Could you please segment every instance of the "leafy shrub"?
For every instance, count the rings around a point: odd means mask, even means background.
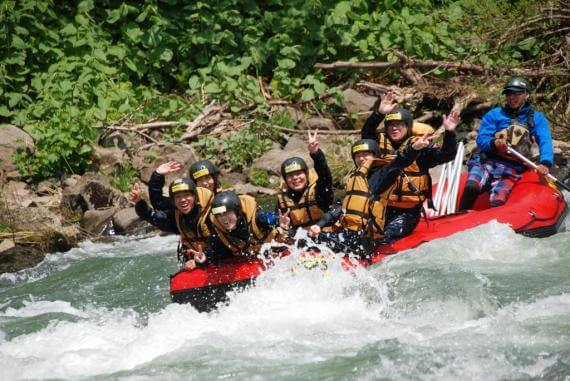
[[[272,142],[269,138],[265,137],[254,128],[250,127],[241,130],[234,134],[229,134],[221,139],[216,139],[206,136],[199,139],[197,146],[203,156],[213,161],[217,164],[227,163],[229,168],[235,170],[242,170],[254,159],[260,156],[268,150],[271,146]]]
[[[130,190],[133,183],[135,179],[138,175],[136,168],[130,163],[124,164],[119,164],[114,170],[109,177],[110,182],[112,186],[124,192],[128,192]]]
[[[264,187],[269,187],[271,184],[269,177],[266,171],[262,169],[258,168],[253,168],[251,173],[249,177],[249,181],[254,185]]]

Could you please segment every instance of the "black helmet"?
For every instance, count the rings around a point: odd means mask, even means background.
[[[297,171],[301,171],[308,172],[308,167],[306,163],[303,158],[297,157],[292,157],[285,160],[281,165],[281,173],[283,178],[285,179],[287,174]]]
[[[189,173],[191,179],[195,180],[199,178],[207,175],[211,175],[215,178],[217,178],[219,174],[219,170],[211,161],[207,160],[201,160],[194,163],[190,166]]]
[[[397,108],[392,111],[386,115],[385,120],[385,124],[386,124],[392,121],[403,121],[408,129],[411,130],[413,125],[413,120],[412,116],[409,111],[403,108]]]
[[[511,77],[505,85],[502,93],[505,94],[510,92],[521,93],[523,92],[530,93],[530,86],[529,82],[525,79],[521,77]]]
[[[191,192],[195,191],[196,186],[194,182],[191,180],[187,178],[177,178],[171,183],[169,187],[169,191],[170,197],[173,197],[176,193],[184,191],[188,191]]]
[[[241,209],[241,204],[239,198],[235,192],[231,191],[223,191],[216,194],[212,202],[211,207],[211,211],[213,215],[216,215],[228,212],[229,211],[233,211],[239,214]]]
[[[369,151],[373,152],[376,157],[380,156],[380,149],[378,145],[375,140],[369,139],[362,139],[353,143],[351,150],[352,159],[354,160],[356,153],[363,151]]]

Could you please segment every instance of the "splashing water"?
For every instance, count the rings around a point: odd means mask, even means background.
[[[570,373],[570,233],[563,233],[544,239],[531,239],[516,234],[506,226],[493,222],[394,256],[370,268],[346,272],[335,262],[326,271],[291,272],[296,260],[289,256],[258,278],[256,286],[231,296],[231,303],[209,314],[198,313],[191,306],[170,304],[167,275],[176,271],[175,249],[177,240],[174,236],[145,239],[123,239],[110,244],[85,243],[70,252],[50,255],[36,268],[0,276],[0,380],[39,379],[119,379],[124,380],[213,379],[294,380],[305,379],[373,380],[377,379],[478,380],[531,379],[567,380]]]

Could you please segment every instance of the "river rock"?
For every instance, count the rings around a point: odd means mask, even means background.
[[[281,176],[280,171],[280,167],[282,162],[289,157],[298,156],[303,158],[309,165],[312,164],[307,147],[307,141],[306,141],[295,135],[288,140],[287,145],[283,148],[276,144],[272,148],[259,158],[253,161],[251,168],[258,168],[264,170],[270,174]]]
[[[28,184],[18,181],[9,181],[2,189],[2,193],[7,203],[9,203],[11,207],[27,207],[32,205],[35,195],[32,191]]]
[[[116,147],[105,147],[95,146],[95,162],[93,166],[93,171],[102,173],[106,175],[112,174],[116,168],[120,165],[125,165],[130,162],[128,156],[125,151]]]
[[[20,179],[21,177],[12,158],[12,155],[23,147],[28,147],[33,148],[34,144],[33,139],[23,130],[15,126],[7,124],[9,125],[0,125],[0,134],[1,138],[0,143],[0,180],[5,181],[9,179]]]
[[[307,119],[303,121],[302,125],[305,129],[316,130],[316,129],[323,130],[334,130],[336,126],[332,120],[327,118],[313,117]]]
[[[135,207],[131,207],[120,210],[113,215],[112,220],[113,224],[115,228],[115,233],[120,234],[130,234],[134,232],[139,228],[145,224],[145,222],[139,218],[135,211]]]
[[[92,234],[97,235],[101,235],[106,232],[110,233],[113,228],[113,224],[112,219],[113,215],[118,211],[114,208],[108,208],[110,209],[96,210],[89,210],[85,212],[82,219],[80,223],[82,228]]]
[[[149,180],[152,173],[158,166],[171,160],[177,160],[181,165],[181,170],[166,177],[166,184],[168,184],[176,178],[179,177],[187,177],[190,165],[197,160],[197,157],[190,146],[168,145],[170,146],[157,147],[153,147],[149,149],[138,152],[133,159],[133,164],[138,171],[142,181],[146,182]]]
[[[260,195],[266,195],[273,196],[278,192],[274,189],[257,186],[247,183],[244,184],[242,183],[240,184],[236,184],[233,188],[237,194],[248,194],[253,196]]]
[[[119,191],[111,187],[107,179],[103,176],[99,174],[88,172],[73,186],[64,189],[61,203],[62,207],[66,208],[75,213],[81,213],[87,210],[98,209],[113,207],[125,207],[128,203],[126,197]]]
[[[344,102],[344,106],[348,112],[352,112],[356,113],[361,112],[370,111],[378,98],[364,94],[362,94],[357,91],[350,88],[343,91]]]

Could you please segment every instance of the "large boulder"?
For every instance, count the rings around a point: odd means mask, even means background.
[[[139,151],[133,158],[133,165],[138,170],[140,177],[143,182],[147,182],[149,180],[152,173],[158,166],[171,160],[178,161],[181,165],[181,170],[176,173],[171,174],[166,177],[166,184],[168,184],[177,177],[188,177],[188,170],[191,164],[197,160],[197,156],[193,151],[190,146],[168,145],[169,146],[155,147]]]
[[[89,210],[85,212],[81,221],[81,227],[86,231],[94,235],[100,235],[113,234],[114,230],[112,218],[117,211],[117,209],[113,208],[98,210]]]
[[[72,186],[64,188],[61,202],[61,206],[69,210],[73,213],[81,214],[86,211],[114,207],[125,207],[128,203],[126,197],[119,191],[111,186],[106,178],[99,174],[88,172]]]
[[[113,215],[112,220],[115,230],[115,234],[133,234],[141,228],[147,225],[147,223],[139,218],[135,211],[135,207],[131,207],[120,210]]]
[[[92,168],[94,172],[99,172],[108,175],[112,174],[120,165],[124,165],[130,161],[125,151],[119,148],[115,147],[105,147],[95,146],[95,158],[94,163]]]
[[[0,141],[0,181],[4,182],[9,179],[20,179],[21,177],[12,158],[12,156],[15,152],[23,147],[28,147],[33,148],[34,144],[33,140],[28,134],[18,127],[11,125],[0,125],[0,136],[2,137]]]
[[[280,167],[282,162],[289,157],[298,156],[303,158],[309,165],[312,164],[307,147],[307,141],[296,135],[290,138],[283,149],[279,144],[274,144],[272,148],[259,158],[256,159],[252,164],[251,168],[256,168],[264,170],[269,174],[277,176],[281,176],[280,171]]]
[[[363,94],[362,94],[355,90],[351,88],[344,90],[343,94],[344,102],[344,106],[348,112],[356,113],[370,111],[378,98]]]

